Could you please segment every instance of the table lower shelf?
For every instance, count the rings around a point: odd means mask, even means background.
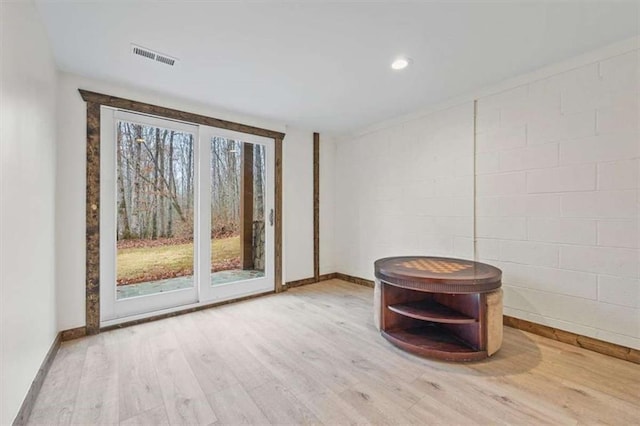
[[[426,321],[430,321],[438,323],[463,324],[474,323],[478,322],[478,320],[439,303],[433,300],[424,300],[420,301],[408,302],[400,304],[389,305],[388,309],[399,314],[413,318]]]
[[[435,324],[431,324],[425,326],[405,329],[381,331],[382,335],[389,341],[395,345],[405,350],[422,356],[426,356],[451,361],[471,361],[483,359],[487,357],[487,351],[478,351],[457,337],[451,332]]]

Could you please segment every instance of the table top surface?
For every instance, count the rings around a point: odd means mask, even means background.
[[[495,290],[501,286],[501,270],[493,266],[486,264],[469,260],[439,257],[411,256],[393,257],[380,259],[375,262],[375,276],[379,279],[388,283],[405,287],[414,287],[415,283],[420,283],[425,291],[443,291],[449,289],[454,293],[485,292]]]

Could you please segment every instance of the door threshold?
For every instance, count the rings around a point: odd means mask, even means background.
[[[101,321],[100,326],[100,332],[107,331],[130,326],[190,313],[223,305],[239,302],[275,293],[275,290],[269,290],[267,291],[261,291],[253,293],[249,293],[240,297],[236,297],[223,300],[202,302],[195,303],[177,306],[172,308],[164,309],[144,314],[139,314],[111,320]]]

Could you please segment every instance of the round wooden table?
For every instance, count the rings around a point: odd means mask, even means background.
[[[374,296],[376,323],[384,337],[395,345],[405,350],[422,356],[452,361],[470,361],[483,359],[498,351],[502,342],[502,309],[501,270],[488,264],[459,259],[435,257],[409,256],[384,258],[375,261],[375,272],[376,282]]]

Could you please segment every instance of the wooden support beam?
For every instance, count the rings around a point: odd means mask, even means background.
[[[254,145],[250,143],[243,143],[242,148],[242,161],[241,165],[242,171],[241,177],[240,212],[241,221],[240,226],[241,258],[241,266],[243,270],[253,269],[254,265],[253,246],[253,207],[254,193],[253,189],[254,177],[253,168],[254,170]]]
[[[84,101],[100,105],[103,105],[125,110],[139,112],[145,114],[196,124],[200,124],[213,127],[241,132],[281,140],[285,137],[284,133],[228,121],[189,112],[182,111],[122,98],[80,89],[78,89]]]
[[[313,225],[314,247],[314,278],[316,282],[320,281],[320,217],[319,208],[320,198],[319,200],[320,192],[320,137],[319,133],[314,133],[313,136]]]
[[[282,163],[283,159],[282,146],[283,140],[279,138],[275,138],[275,203],[274,207],[275,217],[274,229],[275,261],[274,270],[275,292],[278,293],[284,291],[282,276],[282,231],[283,227],[282,218],[282,183],[283,179],[282,172]]]

